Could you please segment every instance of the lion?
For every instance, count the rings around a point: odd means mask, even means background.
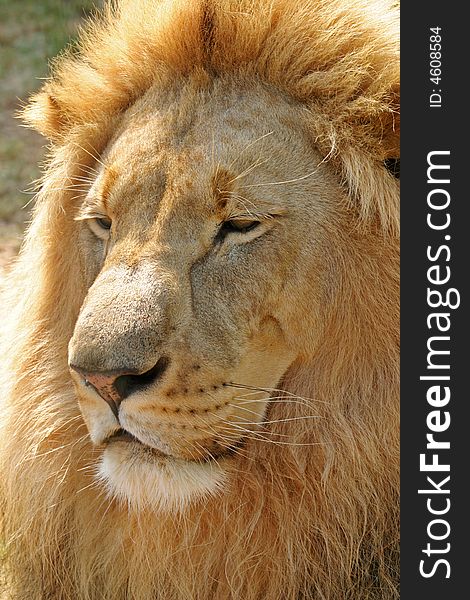
[[[85,600],[361,600],[397,598],[399,461],[398,446],[398,180],[392,167],[399,158],[398,130],[399,87],[397,7],[387,0],[122,0],[108,4],[83,30],[79,44],[54,62],[51,77],[24,109],[24,118],[50,140],[50,156],[25,242],[4,292],[2,402],[0,443],[2,527],[5,591],[12,599]]]

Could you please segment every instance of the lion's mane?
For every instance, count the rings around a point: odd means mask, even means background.
[[[23,250],[5,289],[0,458],[0,476],[5,575],[9,592],[14,599],[65,599],[266,600],[395,598],[397,593],[398,473],[398,181],[384,168],[384,161],[398,158],[398,42],[396,5],[386,0],[123,0],[111,5],[83,31],[79,49],[70,50],[53,64],[53,75],[24,111],[27,120],[51,139],[51,156]],[[117,116],[150,87],[198,71],[211,79],[228,72],[263,80],[303,104],[312,115],[312,141],[335,168],[349,196],[351,217],[358,223],[349,241],[336,318],[310,369],[293,366],[281,385],[298,396],[318,399],[319,420],[297,422],[299,440],[308,428],[319,445],[312,447],[263,445],[247,472],[234,475],[229,491],[174,517],[149,511],[134,513],[104,497],[93,480],[94,453],[81,418],[67,369],[67,347],[85,291],[75,251],[72,207],[76,193],[65,185],[90,159],[89,152],[103,149]],[[289,416],[289,405],[284,405],[282,416]]]

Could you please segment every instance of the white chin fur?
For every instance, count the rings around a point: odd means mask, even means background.
[[[110,496],[128,504],[129,508],[138,511],[148,507],[152,510],[177,513],[183,511],[190,502],[221,492],[226,480],[226,473],[217,462],[197,463],[171,457],[145,456],[137,456],[119,444],[107,448],[104,452],[98,470],[98,477],[105,485]]]

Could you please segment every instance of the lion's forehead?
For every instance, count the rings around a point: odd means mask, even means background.
[[[296,110],[280,97],[272,97],[264,90],[254,89],[241,96],[239,92],[232,97],[228,86],[224,95],[219,91],[209,95],[194,94],[191,90],[181,90],[177,101],[162,97],[159,91],[149,91],[146,96],[125,114],[104,155],[105,164],[95,190],[107,200],[127,207],[131,198],[139,198],[140,206],[148,197],[151,207],[168,192],[173,208],[176,203],[184,204],[186,209],[215,211],[220,194],[228,182],[252,203],[260,199],[276,202],[281,190],[269,186],[250,189],[249,185],[306,174],[316,156],[312,148],[307,145],[299,118],[292,118]]]

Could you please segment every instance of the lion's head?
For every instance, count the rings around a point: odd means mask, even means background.
[[[284,374],[294,362],[314,356],[335,310],[333,299],[338,292],[341,246],[350,243],[340,237],[348,218],[346,197],[331,170],[308,141],[302,108],[265,87],[223,77],[207,90],[191,81],[174,85],[163,94],[153,87],[126,112],[89,180],[83,182],[87,192],[77,208],[77,259],[83,266],[89,287],[69,347],[69,359],[81,410],[94,444],[105,446],[100,470],[113,492],[126,497],[131,504],[179,503],[195,493],[217,490],[224,478],[226,461],[233,462],[237,448],[256,438],[280,441],[270,430],[268,404]],[[304,418],[311,418],[312,408],[306,406]]]
[[[155,598],[275,598],[317,593],[332,599],[347,588],[393,598],[391,546],[396,542],[397,446],[397,182],[385,161],[397,158],[397,61],[396,14],[384,2],[373,12],[369,2],[230,2],[133,2],[112,9],[84,35],[81,55],[70,55],[57,64],[55,76],[26,108],[26,118],[53,140],[53,155],[26,244],[13,278],[20,291],[11,301],[12,325],[1,453],[5,465],[19,468],[3,475],[6,534],[16,540],[11,549],[12,582],[25,593],[36,585],[52,598]],[[38,536],[45,541],[41,554],[27,550]],[[147,570],[138,564],[145,552]]]

